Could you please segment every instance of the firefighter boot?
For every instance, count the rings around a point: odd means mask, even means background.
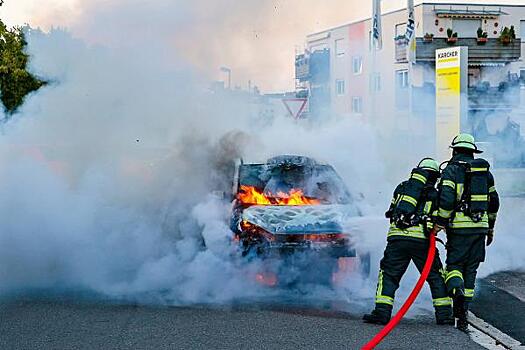
[[[456,289],[454,293],[453,302],[453,309],[454,317],[458,319],[457,322],[457,327],[459,331],[467,332],[468,330],[467,312],[464,293],[463,289]]]
[[[457,329],[463,332],[469,333],[468,332],[468,321],[466,313],[465,315],[458,319],[457,324]]]
[[[437,306],[439,307],[435,307],[435,313],[436,321],[437,325],[450,325],[454,326],[455,324],[455,320],[452,313],[452,308],[449,306]]]
[[[465,299],[464,292],[462,289],[456,288],[453,292],[452,296],[453,300],[453,314],[454,318],[459,318],[462,313],[462,311],[464,307]]]
[[[378,304],[377,304],[375,309],[369,314],[365,314],[363,317],[364,322],[367,323],[386,325],[390,320],[391,317],[392,307],[388,305]]]

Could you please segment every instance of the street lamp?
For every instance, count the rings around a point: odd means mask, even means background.
[[[231,89],[231,69],[227,67],[224,67],[224,66],[220,68],[220,71],[228,74],[228,89]]]

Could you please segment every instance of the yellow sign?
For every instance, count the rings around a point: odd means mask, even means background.
[[[465,106],[464,100],[466,89],[466,84],[468,60],[468,48],[464,47],[453,47],[449,48],[436,50],[436,152],[439,159],[444,160],[450,157],[450,151],[448,148],[453,137],[460,133],[462,116]]]

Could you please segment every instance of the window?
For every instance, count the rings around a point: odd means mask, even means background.
[[[396,109],[401,111],[405,111],[409,109],[409,89],[408,91],[409,83],[409,77],[408,70],[399,70],[395,72],[396,87],[395,92]]]
[[[337,57],[341,57],[345,55],[344,39],[339,39],[335,40],[335,49],[336,55]]]
[[[406,23],[399,23],[401,24],[396,24],[395,29],[395,36],[393,37],[399,37],[397,36],[405,35],[406,31]]]
[[[353,96],[355,97],[352,97],[352,106],[351,104],[352,109],[352,113],[361,114],[362,112],[362,98],[357,96]]]
[[[520,34],[521,42],[524,42],[525,44],[525,20],[521,20],[523,21],[520,21]]]
[[[352,70],[353,74],[357,75],[362,73],[362,56],[353,56],[352,59]]]
[[[409,84],[408,75],[408,70],[398,70],[400,71],[396,71],[396,87],[401,89],[405,89],[408,88]]]
[[[468,70],[468,87],[476,87],[481,81],[481,68],[479,67],[469,67]]]
[[[370,88],[371,92],[379,92],[381,89],[381,77],[380,73],[374,73],[370,75]]]
[[[339,97],[340,96],[345,94],[345,81],[343,80],[336,80],[336,93]]]

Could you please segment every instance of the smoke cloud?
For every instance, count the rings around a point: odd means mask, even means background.
[[[209,91],[207,82],[183,59],[167,63],[164,57],[159,58],[156,43],[118,48],[88,44],[63,30],[55,29],[48,33],[32,30],[27,34],[32,72],[51,84],[27,98],[25,105],[3,128],[0,144],[1,171],[0,208],[5,218],[0,224],[0,294],[30,289],[85,290],[110,297],[172,303],[219,302],[270,294],[250,277],[258,270],[260,262],[242,260],[230,241],[231,233],[228,225],[230,204],[212,195],[213,191],[230,189],[233,160],[241,156],[250,161],[260,161],[279,154],[304,154],[334,164],[354,192],[374,200],[362,204],[364,211],[373,212],[379,201],[378,187],[370,182],[383,183],[383,170],[367,161],[380,157],[372,142],[364,152],[361,144],[374,138],[372,129],[340,120],[317,126],[277,117],[272,123],[261,121],[249,103],[233,94]]]
[[[245,97],[209,91],[209,81],[220,62],[235,61],[241,75],[245,75],[265,52],[285,50],[267,41],[266,50],[253,50],[251,40],[289,34],[279,24],[269,30],[267,20],[283,6],[289,13],[291,3],[253,2],[214,2],[156,1],[156,7],[141,1],[94,2],[79,4],[82,14],[72,25],[73,33],[58,28],[46,33],[34,29],[28,33],[32,72],[51,83],[27,98],[26,103],[3,129],[0,138],[0,273],[0,293],[31,289],[85,290],[110,297],[168,303],[228,302],[235,299],[266,296],[275,293],[259,286],[250,277],[259,269],[259,261],[243,261],[229,241],[229,203],[213,195],[214,191],[228,191],[234,158],[242,157],[247,161],[262,161],[278,154],[303,154],[333,165],[351,190],[365,216],[349,223],[361,246],[372,251],[372,277],[365,281],[348,280],[335,297],[371,302],[379,257],[385,244],[387,224],[381,216],[387,206],[394,187],[425,154],[423,149],[380,138],[372,126],[335,116],[322,123],[298,122],[279,117],[272,121],[262,120]],[[518,232],[512,222],[520,213],[518,209],[504,215],[498,229],[514,233],[496,239],[488,270],[525,266],[522,255],[517,250]],[[284,79],[270,74],[283,63],[269,58],[259,72],[282,87]],[[310,294],[318,298],[334,298],[333,291],[315,287]],[[413,270],[402,285],[408,289],[416,275]],[[393,152],[402,158],[403,167],[391,161]],[[245,15],[257,7],[260,19]],[[500,258],[500,251],[511,252]],[[294,74],[287,71],[285,81]]]

